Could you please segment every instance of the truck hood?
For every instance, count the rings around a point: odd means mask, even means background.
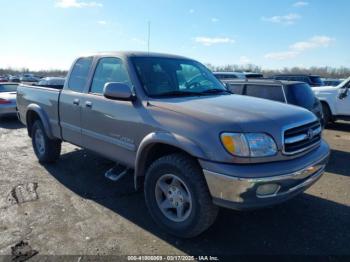
[[[274,129],[280,134],[282,127],[300,122],[316,121],[316,117],[306,109],[299,107],[269,100],[239,95],[219,95],[217,96],[187,97],[166,99],[149,101],[152,105],[179,113],[207,123],[215,124],[223,128],[245,132],[266,132],[270,129]]]

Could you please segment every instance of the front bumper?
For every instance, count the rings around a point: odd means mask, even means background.
[[[258,208],[273,205],[287,200],[299,194],[304,191],[318,180],[323,174],[329,158],[329,147],[323,140],[321,146],[310,153],[306,156],[291,160],[264,164],[238,165],[232,165],[231,174],[227,165],[213,169],[214,164],[202,160],[200,161],[214,204],[225,207],[238,210]],[[271,185],[275,185],[276,191],[265,194],[261,194],[258,190],[263,185]],[[246,172],[253,172],[259,170],[255,174]],[[221,169],[221,173],[216,171]],[[219,166],[224,164],[215,164]]]

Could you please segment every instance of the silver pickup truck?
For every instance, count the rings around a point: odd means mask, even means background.
[[[185,238],[196,236],[208,228],[215,220],[219,206],[238,210],[268,206],[284,201],[301,193],[318,180],[323,173],[329,157],[329,147],[321,136],[321,127],[317,118],[306,109],[262,99],[230,94],[206,67],[194,60],[178,56],[149,53],[101,53],[78,58],[74,63],[62,90],[24,85],[18,87],[17,103],[19,119],[26,125],[33,144],[34,151],[41,163],[54,162],[59,158],[63,140],[98,153],[133,170],[135,189],[143,187],[147,206],[151,215],[157,223],[170,233]]]

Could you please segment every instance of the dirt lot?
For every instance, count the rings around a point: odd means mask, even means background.
[[[324,135],[332,149],[332,156],[326,173],[316,185],[300,196],[288,202],[275,207],[262,210],[241,213],[222,209],[213,227],[198,238],[189,240],[180,240],[162,233],[151,219],[147,211],[142,193],[133,191],[132,177],[126,177],[118,183],[107,180],[102,174],[114,164],[107,160],[68,144],[64,144],[61,159],[55,165],[41,166],[37,161],[32,150],[30,139],[26,136],[26,130],[14,119],[1,119],[0,127],[0,255],[11,254],[11,248],[22,241],[28,242],[27,251],[42,254],[106,254],[110,255],[157,254],[225,255],[230,254],[293,254],[350,255],[350,123],[339,123],[326,130]]]

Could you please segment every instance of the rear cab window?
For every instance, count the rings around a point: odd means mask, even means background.
[[[282,86],[278,85],[264,85],[250,84],[246,86],[244,94],[250,96],[276,101],[285,103],[286,102],[284,96],[282,88]]]
[[[83,57],[85,58],[80,58],[78,59],[73,67],[72,71],[70,75],[67,88],[73,91],[82,93],[87,83],[89,74],[93,60],[93,58],[91,57]]]

